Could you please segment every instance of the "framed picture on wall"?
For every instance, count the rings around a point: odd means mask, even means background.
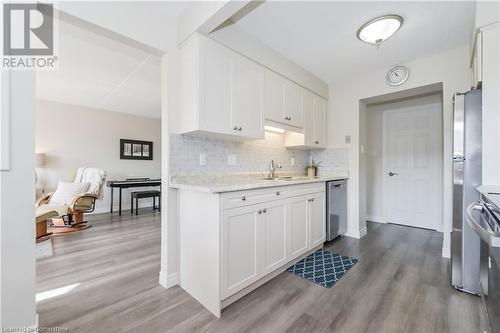
[[[145,141],[126,139],[120,139],[120,159],[141,160],[153,160],[153,141]]]

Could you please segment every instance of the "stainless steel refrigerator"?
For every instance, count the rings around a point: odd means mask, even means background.
[[[456,93],[453,98],[454,106],[453,160],[453,225],[451,239],[451,284],[459,290],[475,294],[480,294],[479,280],[480,272],[480,238],[466,221],[466,215],[465,211],[468,206],[478,200],[477,186],[482,184],[482,105],[481,90],[473,90],[466,93]]]

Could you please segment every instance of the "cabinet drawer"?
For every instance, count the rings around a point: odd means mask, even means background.
[[[277,187],[278,188],[260,189],[256,190],[240,191],[236,192],[226,193],[222,195],[221,204],[221,209],[227,209],[241,207],[265,202],[286,198],[287,192],[285,188]]]
[[[289,188],[287,193],[289,197],[293,197],[303,195],[321,192],[325,192],[326,190],[324,181],[319,183],[315,183],[310,185],[300,185],[294,186]]]

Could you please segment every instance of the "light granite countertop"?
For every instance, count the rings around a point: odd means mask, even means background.
[[[348,173],[338,173],[336,174],[324,175],[318,177],[312,178],[303,175],[297,176],[297,175],[290,179],[263,180],[256,177],[249,176],[241,177],[230,176],[224,177],[211,177],[207,176],[203,177],[195,177],[189,178],[185,177],[177,179],[172,179],[169,185],[169,188],[210,193],[220,193],[265,188],[296,185],[315,183],[336,180],[348,179]]]

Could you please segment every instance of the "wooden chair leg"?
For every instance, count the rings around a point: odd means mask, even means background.
[[[83,212],[78,212],[74,214],[71,215],[73,215],[75,219],[75,223],[73,224],[77,224],[84,223],[83,218]]]

